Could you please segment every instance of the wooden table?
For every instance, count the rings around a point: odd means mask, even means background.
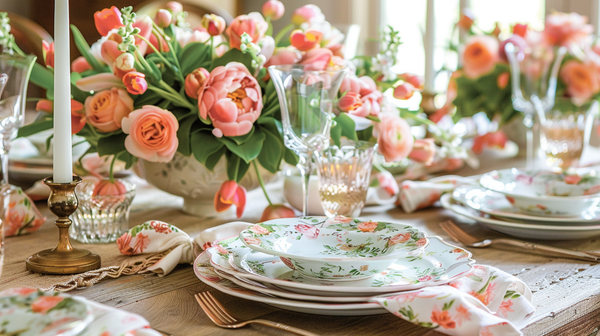
[[[209,290],[231,311],[243,319],[262,318],[297,326],[318,334],[331,335],[442,335],[435,331],[419,327],[389,314],[360,317],[339,317],[314,315],[285,311],[267,305],[233,297],[213,290],[196,278],[190,265],[179,265],[169,276],[138,275],[106,280],[89,288],[71,292],[92,300],[142,315],[156,328],[179,336],[196,335],[278,335],[286,333],[269,327],[253,326],[238,330],[227,330],[216,327],[201,310],[193,298],[194,293]],[[539,256],[508,249],[487,248],[483,249],[470,249],[478,263],[492,265],[517,276],[528,284],[533,292],[533,302],[537,309],[529,324],[522,332],[526,335],[590,335],[600,324],[600,266],[579,261]],[[37,204],[49,219],[39,231],[26,236],[7,238],[4,271],[0,280],[0,290],[20,286],[42,287],[65,281],[69,276],[43,276],[26,271],[24,259],[36,251],[54,246],[57,240],[57,230],[53,224],[54,218],[43,204]],[[168,221],[193,236],[207,228],[233,220],[233,212],[214,218],[197,218],[180,212],[182,200],[140,182],[130,221],[131,226],[152,219]],[[406,215],[400,208],[371,207],[364,210],[362,215],[376,220],[400,220],[452,241],[437,225],[443,220],[452,219],[460,223],[448,210],[433,208]],[[480,169],[463,168],[458,174],[467,176],[499,168],[524,165],[523,159],[493,160],[483,159]],[[116,244],[98,244],[84,246],[102,256],[102,266],[118,265],[125,257],[119,255]],[[256,222],[267,203],[258,189],[247,198],[251,201],[242,220]],[[543,242],[550,245],[580,250],[600,250],[600,243],[596,237],[579,241]],[[500,235],[476,225],[462,225],[465,229],[480,237]],[[269,186],[275,198],[281,198],[281,183]]]

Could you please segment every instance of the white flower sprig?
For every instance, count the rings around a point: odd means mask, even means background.
[[[252,42],[252,39],[250,35],[244,32],[241,36],[241,41],[240,50],[244,53],[249,53],[253,57],[252,64],[253,67],[258,70],[266,63],[266,57],[260,54],[262,48],[256,44]]]
[[[135,45],[135,35],[140,33],[140,29],[132,26],[136,21],[136,13],[132,11],[132,6],[122,8],[121,15],[124,26],[118,29],[118,33],[122,38],[122,42],[118,45],[119,50],[125,52],[134,53],[136,48]]]

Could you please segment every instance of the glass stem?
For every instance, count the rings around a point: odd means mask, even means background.
[[[526,128],[526,140],[527,144],[526,153],[526,169],[533,169],[535,164],[535,160],[533,132],[533,126],[534,122],[533,120],[533,116],[529,115],[524,115],[523,123]]]
[[[2,176],[1,183],[0,187],[3,189],[8,186],[8,159],[9,161],[8,155],[10,148],[10,139],[6,138],[7,137],[3,137],[0,141],[0,148],[1,172]]]
[[[309,191],[310,176],[312,171],[312,154],[313,153],[309,152],[304,155],[300,155],[300,162],[298,163],[298,167],[301,173],[302,177],[302,181],[303,185],[302,184],[303,198],[303,216],[308,216]]]

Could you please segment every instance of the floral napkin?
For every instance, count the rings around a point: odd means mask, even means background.
[[[468,178],[450,175],[433,178],[427,181],[413,181],[407,180],[402,182],[400,188],[400,192],[397,203],[407,213],[411,213],[419,209],[425,208],[430,206],[440,199],[443,194],[451,191],[455,188],[461,185],[470,183],[474,180]]]
[[[19,187],[11,186],[8,208],[7,210],[4,231],[6,237],[21,235],[36,231],[46,221],[45,217],[41,215],[35,204]]]
[[[43,336],[59,335],[68,336],[115,336],[119,335],[136,336],[160,336],[161,334],[151,329],[148,322],[141,316],[94,302],[81,297],[72,296],[56,292],[45,292],[32,288],[14,288],[0,292],[0,335]]]
[[[499,335],[521,335],[519,329],[525,326],[529,316],[536,310],[531,303],[531,292],[525,283],[513,276],[491,266],[475,265],[471,272],[447,285],[428,287],[391,296],[380,296],[377,301],[396,316],[425,327],[434,328],[438,331],[452,335],[480,335],[484,336]],[[117,244],[121,253],[128,255],[163,252],[170,250],[168,254],[148,269],[160,276],[167,275],[179,263],[191,263],[202,250],[211,246],[212,242],[225,238],[235,236],[252,224],[244,222],[233,222],[205,230],[193,239],[175,226],[159,221],[149,221],[133,228],[119,238]]]

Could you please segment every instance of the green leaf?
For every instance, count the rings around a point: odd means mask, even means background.
[[[215,68],[219,66],[224,66],[231,62],[239,62],[245,65],[248,70],[252,72],[253,68],[251,65],[252,61],[252,56],[244,54],[243,52],[238,49],[231,49],[225,53],[220,57],[214,59],[210,65],[210,69],[211,71]]]
[[[283,155],[284,146],[280,137],[278,133],[276,135],[266,129],[264,132],[265,136],[265,141],[263,142],[263,146],[258,158],[259,163],[267,170],[272,173],[276,173],[279,169]]]
[[[47,130],[53,128],[53,119],[50,115],[49,117],[33,123],[23,126],[18,130],[17,137],[25,137]]]
[[[136,157],[127,151],[122,151],[117,155],[117,159],[126,163],[125,169],[130,169],[137,160],[137,157]]]
[[[212,171],[221,158],[227,151],[227,150],[223,145],[223,147],[213,154],[207,157],[206,162],[204,163],[206,168],[211,171]]]
[[[97,147],[99,156],[113,155],[117,155],[121,152],[126,151],[125,144],[124,144],[127,134],[121,132],[105,137],[101,137],[98,141]]]
[[[284,161],[289,164],[294,166],[298,164],[299,160],[299,159],[298,155],[293,152],[293,151],[286,147],[284,151]]]
[[[146,105],[158,105],[158,104],[162,98],[162,97],[148,90],[145,94],[141,95],[134,96],[134,105],[136,108],[140,108]]]
[[[236,144],[241,145],[248,141],[254,134],[255,130],[254,126],[247,134],[241,136],[229,137],[226,138],[233,140]]]
[[[76,46],[79,51],[84,57],[93,69],[100,72],[104,71],[104,68],[92,54],[90,48],[85,39],[79,30],[75,25],[71,24],[70,26],[72,33],[73,38]]]
[[[179,57],[181,61],[181,71],[184,77],[193,71],[198,68],[208,68],[211,64],[211,50],[210,46],[203,43],[197,42],[194,42],[187,44],[181,53],[181,57]]]
[[[250,164],[245,162],[236,155],[232,153],[228,154],[227,166],[227,170],[228,178],[237,182],[240,182],[248,170],[250,165]]]
[[[216,141],[214,136],[209,132],[203,131],[198,132],[193,132],[191,135],[191,144],[190,142],[191,151],[198,162],[205,164],[208,167],[210,163],[208,161],[211,156],[225,148],[224,145],[221,141]],[[217,161],[223,153],[217,158],[213,158]],[[212,166],[216,165],[216,161]],[[209,170],[213,170],[210,167]]]
[[[219,139],[231,152],[238,156],[247,163],[248,163],[257,157],[261,151],[263,143],[265,138],[265,134],[260,129],[256,129],[253,136],[241,145],[236,144],[233,140],[228,139],[227,137],[223,137]]]
[[[345,113],[340,113],[340,115],[335,118],[337,125],[341,125],[342,129],[342,136],[344,136],[352,140],[358,140],[355,129],[356,125],[354,121]]]
[[[179,122],[179,127],[177,132],[177,136],[179,143],[178,147],[178,151],[182,154],[186,156],[191,156],[191,131],[192,125],[199,119],[195,116],[190,116]]]
[[[34,65],[30,77],[30,81],[34,84],[46,90],[52,91],[54,87],[54,76],[52,71],[38,63],[34,63]]]

